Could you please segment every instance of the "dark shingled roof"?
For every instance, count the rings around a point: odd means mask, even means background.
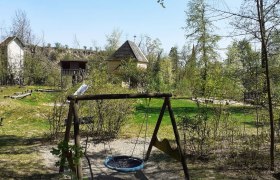
[[[144,54],[142,52],[137,46],[134,42],[130,41],[127,40],[112,56],[107,59],[108,61],[119,60],[123,60],[131,58],[133,58],[139,62],[149,63],[148,62],[148,61]]]
[[[7,46],[10,42],[14,40],[18,41],[21,45],[22,47],[26,47],[25,46],[18,37],[14,36],[6,38],[3,42],[0,43],[0,46]]]

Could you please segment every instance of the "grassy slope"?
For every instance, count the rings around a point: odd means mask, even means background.
[[[0,117],[4,117],[3,126],[0,126],[0,160],[1,177],[5,177],[22,178],[22,177],[29,178],[40,177],[39,174],[46,174],[43,164],[41,164],[40,158],[38,152],[38,147],[44,142],[43,138],[49,127],[47,117],[51,107],[45,105],[45,103],[51,102],[53,98],[53,94],[49,94],[36,92],[33,92],[32,95],[20,100],[17,99],[3,98],[4,95],[10,95],[16,92],[22,92],[28,89],[33,89],[34,87],[23,88],[13,87],[3,88],[0,96]]]

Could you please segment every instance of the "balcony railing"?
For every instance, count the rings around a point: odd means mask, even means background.
[[[84,77],[87,73],[87,70],[83,69],[61,69],[61,74],[64,75],[72,75],[76,74],[79,75],[77,74],[81,75],[81,73]]]

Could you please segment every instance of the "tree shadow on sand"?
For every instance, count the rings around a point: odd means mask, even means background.
[[[42,138],[27,138],[18,136],[10,135],[0,135],[0,159],[1,178],[6,179],[50,179],[57,176],[57,174],[49,172],[42,163],[42,160],[38,154],[40,146],[46,142],[46,139]]]

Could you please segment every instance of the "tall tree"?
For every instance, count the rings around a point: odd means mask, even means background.
[[[162,56],[162,54],[163,50],[161,46],[161,42],[158,38],[154,39],[150,37],[147,35],[143,36],[141,36],[138,45],[139,47],[146,56],[148,60],[148,67],[147,71],[148,81],[148,90],[151,91],[155,90],[156,91],[160,91],[160,80],[159,76],[160,70],[160,63]]]
[[[180,81],[180,73],[179,75],[180,71],[179,66],[180,66],[179,62],[179,58],[178,49],[177,47],[172,47],[169,53],[169,56],[171,61],[172,69],[172,73],[174,77],[175,82],[177,82],[174,87],[176,88],[177,83]]]
[[[176,75],[172,72],[173,70],[173,68],[172,61],[167,57],[163,58],[162,59],[160,62],[159,80],[160,84],[160,92],[170,92],[172,89],[172,87],[174,80],[173,76]]]
[[[202,95],[204,96],[205,95],[208,72],[208,67],[210,62],[217,58],[216,57],[215,47],[217,47],[217,43],[219,39],[219,37],[213,34],[213,29],[214,27],[210,20],[210,19],[207,14],[207,5],[205,0],[196,0],[192,1],[189,1],[188,6],[189,7],[186,13],[187,18],[186,19],[186,27],[184,28],[186,32],[186,38],[197,43],[197,54],[199,57],[199,64],[201,69],[202,87]]]
[[[273,33],[278,31],[280,23],[280,13],[279,15],[280,0],[244,0],[242,7],[239,13],[214,9],[217,12],[227,15],[235,16],[237,20],[233,22],[233,25],[244,34],[249,35],[260,42],[261,50],[261,56],[263,71],[265,75],[266,83],[267,100],[268,104],[270,124],[270,164],[271,170],[274,170],[274,120],[272,102],[271,87],[270,82],[269,59],[269,47],[271,44],[271,37]]]
[[[200,88],[199,82],[199,74],[197,62],[197,58],[196,49],[194,45],[193,45],[192,49],[191,54],[187,56],[184,73],[184,81],[186,81],[188,89],[190,89],[192,97],[193,96],[198,96],[202,93],[199,92]]]
[[[250,10],[245,11],[246,8],[242,8],[241,12],[241,16],[239,16],[240,23],[235,23],[235,26],[239,28],[247,33],[249,33],[259,40],[261,44],[261,57],[262,63],[266,77],[266,90],[268,99],[268,103],[270,122],[270,140],[271,138],[270,147],[271,170],[274,170],[274,146],[275,142],[274,137],[274,122],[272,102],[271,89],[270,81],[269,64],[268,47],[270,43],[270,37],[273,31],[276,31],[280,24],[279,4],[280,0],[251,0],[249,1],[244,1],[244,6],[248,6],[252,7],[252,4],[255,9],[254,11]]]
[[[231,79],[233,83],[237,83],[237,85],[240,81],[243,87],[246,92],[250,92],[261,93],[263,84],[264,83],[260,81],[261,73],[262,75],[259,54],[259,53],[254,51],[249,41],[245,39],[244,39],[240,41],[234,41],[230,47],[229,45],[228,52],[228,56],[226,60],[225,61],[225,66],[227,70],[227,77]]]

